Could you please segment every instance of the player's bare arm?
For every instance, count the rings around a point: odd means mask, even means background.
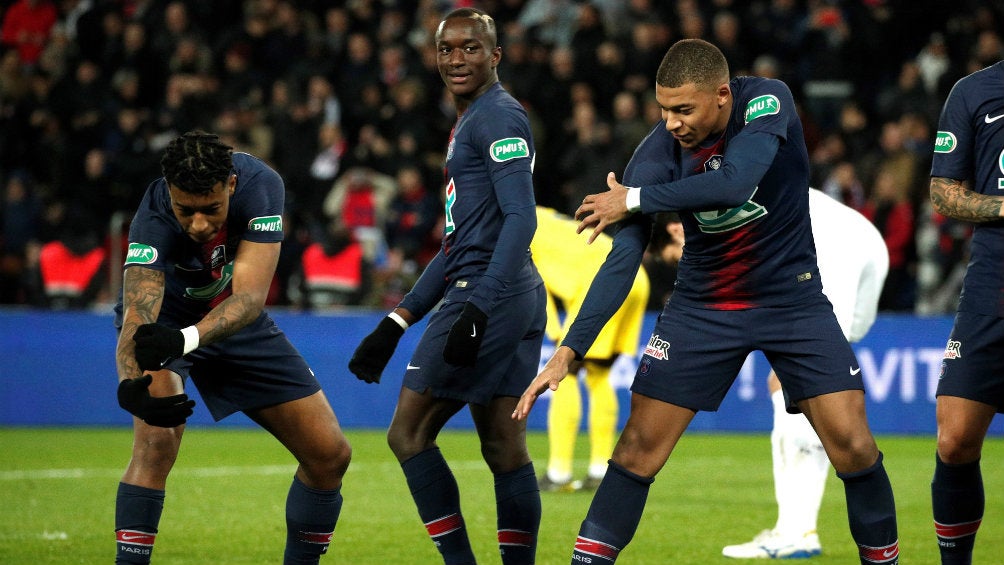
[[[630,215],[627,205],[627,188],[617,181],[614,173],[610,172],[607,177],[608,191],[603,193],[587,195],[575,213],[575,218],[581,221],[577,229],[578,234],[589,228],[594,228],[588,239],[588,243],[592,243],[595,239],[608,226],[624,219]]]
[[[514,420],[524,420],[531,410],[537,398],[548,389],[556,390],[561,382],[569,373],[570,368],[576,357],[575,351],[566,346],[559,346],[549,360],[539,375],[534,379],[521,396],[512,415]]]
[[[267,296],[277,265],[280,252],[281,243],[257,243],[244,240],[240,243],[234,263],[232,286],[232,294],[213,309],[197,324],[200,346],[224,339],[236,333],[256,319],[263,310]]]
[[[162,271],[136,266],[124,270],[123,291],[123,319],[116,352],[116,360],[119,378],[134,378],[142,373],[134,354],[135,344],[132,338],[139,326],[156,322],[164,298],[165,276]]]
[[[1004,197],[990,196],[973,191],[965,187],[963,181],[954,179],[939,177],[932,177],[930,184],[930,197],[935,211],[941,215],[960,220],[979,223],[999,220],[1002,216],[1002,204],[1004,204]]]

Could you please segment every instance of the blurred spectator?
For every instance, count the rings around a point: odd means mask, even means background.
[[[440,234],[434,231],[442,214],[441,202],[435,193],[430,192],[425,186],[420,169],[415,165],[404,165],[396,173],[397,191],[388,206],[385,230],[388,253],[398,253],[400,262],[410,262],[414,265],[410,269],[424,268],[440,248]]]
[[[26,298],[22,283],[22,277],[27,265],[29,246],[36,240],[41,204],[34,192],[31,179],[24,171],[15,171],[6,181],[0,209],[2,213],[0,227],[0,304],[10,304],[23,303]]]
[[[385,250],[385,239],[383,231],[386,222],[389,205],[396,191],[394,177],[370,169],[357,167],[347,171],[336,181],[323,201],[323,210],[326,217],[338,220],[362,244],[368,259],[376,261]]]
[[[908,196],[908,185],[894,164],[890,163],[885,165],[878,171],[872,189],[872,193],[861,211],[881,232],[888,248],[890,257],[888,274],[880,299],[879,309],[889,311],[912,311],[915,299],[915,285],[914,280],[916,255],[914,223],[915,219],[914,208]]]
[[[29,301],[35,305],[58,310],[87,308],[95,303],[107,280],[107,251],[101,244],[94,220],[79,212],[73,212],[67,216],[60,229],[58,238],[41,245],[35,268],[28,269],[29,287],[32,297]]]
[[[326,231],[317,241],[307,246],[301,258],[301,307],[312,310],[328,308],[336,306],[359,305],[370,286],[370,267],[364,255],[363,248],[353,236],[351,230],[336,219],[330,222]]]
[[[17,0],[2,14],[3,20],[0,26],[0,41],[4,46],[16,49],[21,61],[28,66],[34,65],[40,56],[49,37],[50,32],[58,17],[56,6],[49,0]]]
[[[842,203],[858,211],[863,210],[865,203],[865,193],[863,184],[858,175],[855,165],[849,161],[843,160],[835,164],[830,173],[820,185],[820,189],[829,196]]]

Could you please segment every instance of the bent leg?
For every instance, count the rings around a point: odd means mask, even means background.
[[[693,410],[674,405],[635,393],[632,397],[630,416],[618,441],[606,473],[595,493],[586,517],[580,528],[571,563],[614,563],[621,550],[632,540],[646,503],[649,488],[659,470],[664,466],[676,444],[695,414]]]
[[[996,412],[995,406],[957,397],[941,395],[937,399],[937,409],[938,437],[935,470],[931,485],[933,514],[942,565],[971,565],[976,535],[982,520],[985,506],[985,496],[980,466],[982,447],[989,426]]]
[[[423,395],[402,386],[395,412],[387,434],[389,446],[399,461],[420,517],[428,533],[447,565],[475,563],[461,510],[458,484],[435,441],[439,433],[448,420],[465,405],[459,401],[433,398],[428,391]]]
[[[176,460],[185,427],[163,428],[149,425],[134,416],[134,438],[131,458],[117,490],[115,518],[117,564],[149,564],[164,505],[166,480]],[[150,395],[160,397],[181,394],[183,390],[182,379],[176,374],[167,370],[155,372],[150,388]]]
[[[535,562],[537,541],[541,516],[540,492],[526,444],[525,420],[517,421],[512,419],[511,415],[518,401],[516,397],[494,397],[487,407],[472,405],[470,409],[478,432],[483,456],[494,476],[497,518],[497,536],[503,565],[521,565]]]
[[[797,404],[813,425],[844,485],[850,531],[859,549],[861,564],[880,563],[894,565],[898,563],[898,533],[892,488],[882,462],[882,458],[869,428],[865,411],[864,392],[860,390],[845,390],[803,400]]]
[[[283,564],[288,565],[316,565],[331,542],[342,504],[340,486],[351,457],[351,449],[323,392],[319,391],[307,397],[258,410],[247,412],[250,417],[279,440],[300,463],[287,495],[286,510],[287,537]]]

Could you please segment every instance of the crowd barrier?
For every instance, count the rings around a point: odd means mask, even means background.
[[[0,344],[3,360],[0,364],[0,426],[126,426],[132,420],[117,404],[114,352],[116,337],[110,313],[80,312],[47,312],[17,309],[0,311]],[[866,386],[868,416],[875,433],[930,434],[935,433],[935,394],[943,352],[952,323],[951,317],[919,317],[900,315],[880,315],[868,336],[855,347]],[[317,314],[281,311],[271,314],[314,369],[344,428],[385,428],[390,422],[405,366],[424,326],[421,322],[406,333],[378,384],[364,384],[347,371],[347,362],[357,344],[377,323],[383,314],[371,312],[344,312]],[[765,381],[769,365],[760,353],[751,354],[718,412],[698,414],[690,429],[737,432],[764,432],[771,428],[772,414]],[[629,403],[629,388],[637,360],[622,357],[615,363],[611,377],[621,401],[620,424],[626,421]],[[547,394],[532,411],[528,424],[533,430],[546,428]],[[189,424],[199,425],[213,422],[196,392],[189,391],[198,404]],[[221,425],[244,426],[253,424],[247,417],[239,413],[222,421]],[[454,428],[474,427],[466,410],[449,424]],[[655,322],[655,314],[646,315],[642,348]],[[546,342],[542,352],[542,364],[554,349]],[[1001,434],[1004,428],[996,418],[990,433]]]

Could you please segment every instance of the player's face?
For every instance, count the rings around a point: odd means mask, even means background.
[[[186,192],[170,184],[169,189],[173,211],[182,228],[187,235],[196,242],[203,243],[210,241],[215,237],[226,222],[230,200],[236,185],[236,175],[230,175],[226,181],[217,183],[208,194],[194,194]]]
[[[457,98],[472,100],[498,81],[496,68],[501,58],[501,48],[492,46],[491,38],[483,31],[483,24],[480,20],[464,17],[456,17],[445,20],[441,23],[436,35],[438,55],[437,64],[440,75],[450,93]]]
[[[661,115],[666,123],[666,128],[683,147],[689,149],[696,146],[712,135],[720,133],[725,129],[731,110],[731,94],[728,84],[723,84],[713,90],[698,88],[697,84],[690,83],[674,88],[656,85],[656,98],[661,108]]]

